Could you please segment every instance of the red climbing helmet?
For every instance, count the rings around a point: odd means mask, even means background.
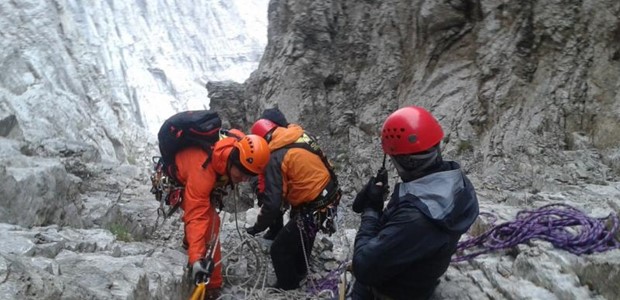
[[[381,142],[384,153],[392,156],[397,155],[410,154],[423,152],[438,144],[444,136],[443,130],[437,120],[428,111],[423,108],[415,106],[408,106],[400,109],[392,113],[386,120],[383,125],[381,136]]]
[[[259,136],[265,138],[267,134],[273,130],[274,128],[278,127],[278,125],[272,121],[271,121],[267,119],[259,119],[252,125],[251,129],[251,133]]]

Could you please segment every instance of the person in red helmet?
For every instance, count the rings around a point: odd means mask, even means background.
[[[355,240],[352,267],[356,280],[351,298],[358,300],[375,299],[429,299],[449,265],[461,235],[467,231],[479,214],[478,202],[473,185],[461,169],[457,162],[442,160],[440,143],[444,135],[439,122],[426,110],[420,107],[410,106],[395,111],[384,122],[381,134],[381,142],[384,153],[390,157],[402,182],[396,185],[389,201],[384,210],[384,201],[388,191],[387,172],[380,172],[377,177],[372,177],[366,185],[357,195],[353,204],[353,211],[362,214],[360,226]]]
[[[281,216],[283,207],[290,206],[290,220],[276,235],[269,250],[277,280],[273,287],[285,290],[296,289],[307,274],[307,269],[317,230],[330,234],[336,230],[331,222],[335,217],[341,193],[336,176],[324,155],[313,138],[298,125],[289,123],[285,128],[274,121],[285,120],[277,109],[265,118],[257,120],[252,127],[251,132],[265,138],[269,143],[271,158],[265,171],[259,178],[259,193],[263,193],[262,205],[255,224],[245,230],[252,236],[263,231]],[[267,119],[274,116],[281,118]]]
[[[253,125],[250,130],[252,133],[262,137],[269,141],[271,140],[271,135],[277,127],[287,127],[289,123],[286,120],[283,114],[276,108],[269,110],[271,113],[266,113],[268,110],[264,112],[261,119],[257,120]],[[275,212],[274,211],[274,216],[269,226],[267,231],[263,236],[264,239],[273,241],[284,225],[283,220],[284,212],[280,210]],[[252,183],[258,202],[258,206],[262,207],[265,201],[266,196],[264,190],[264,176],[258,176],[253,179]],[[275,120],[280,120],[279,124],[272,121],[274,112],[276,115]]]
[[[181,207],[184,212],[182,219],[184,223],[185,239],[187,245],[188,263],[191,268],[192,279],[197,283],[207,282],[207,296],[216,297],[222,284],[221,264],[213,266],[221,260],[220,246],[217,237],[219,233],[220,221],[216,206],[212,202],[217,188],[221,188],[247,180],[263,172],[269,160],[270,153],[267,142],[261,137],[254,135],[244,135],[241,131],[232,129],[226,137],[221,136],[220,140],[215,143],[211,156],[203,149],[199,147],[188,147],[177,153],[175,157],[177,178],[184,187]],[[206,160],[210,162],[205,165]]]

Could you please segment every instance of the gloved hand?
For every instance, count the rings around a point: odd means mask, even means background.
[[[258,192],[257,194],[256,192],[257,199],[257,203],[258,207],[262,207],[262,206],[265,201],[266,195],[264,193],[260,192]]]
[[[195,283],[196,284],[206,282],[209,280],[214,268],[213,259],[202,258],[195,262],[192,266],[192,277]]]
[[[369,182],[358,192],[353,202],[352,206],[352,210],[356,213],[362,213],[365,207],[367,200],[367,192],[368,186],[374,182],[374,180],[372,177]]]
[[[387,171],[383,175],[381,171],[377,174],[380,176],[380,182],[375,176],[371,177],[365,187],[357,194],[355,199],[353,203],[353,211],[357,213],[361,213],[367,208],[371,208],[377,211],[383,210],[384,201],[390,188],[387,185]]]
[[[246,228],[246,231],[249,235],[254,236],[259,233],[263,231],[264,230],[260,230],[260,231],[255,228],[255,226],[251,226],[251,227]]]
[[[376,176],[376,183],[381,183],[385,190],[389,190],[388,179],[388,175],[387,170],[383,167],[379,169]]]
[[[228,195],[228,193],[224,188],[218,187],[213,190],[210,196],[211,202],[220,212],[224,207],[224,205],[223,198]]]

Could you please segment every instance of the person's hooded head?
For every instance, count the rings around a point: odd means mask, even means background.
[[[289,124],[284,114],[276,107],[274,108],[265,109],[262,114],[260,118],[261,119],[266,119],[271,121],[281,127],[287,127]]]
[[[442,163],[440,144],[444,134],[440,124],[432,114],[423,108],[415,106],[401,108],[389,116],[384,123],[381,134],[381,142],[384,153],[389,155],[403,181],[410,181],[418,178],[437,165]]]

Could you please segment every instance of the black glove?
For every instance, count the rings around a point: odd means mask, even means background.
[[[254,236],[259,233],[263,231],[264,230],[260,230],[260,231],[255,228],[255,226],[251,226],[251,227],[246,228],[246,231],[249,235]]]
[[[383,167],[379,169],[376,176],[376,183],[377,183],[381,182],[385,190],[389,190],[388,181],[388,175],[387,170]]]
[[[260,192],[258,192],[257,194],[256,192],[257,199],[257,203],[258,207],[262,207],[262,206],[265,201],[266,195],[264,193]]]
[[[389,188],[386,183],[387,183],[387,171],[384,176],[381,171],[377,175],[382,176],[379,178],[383,181],[378,181],[377,177],[371,177],[369,181],[363,189],[357,194],[355,199],[353,203],[353,211],[357,213],[361,213],[367,208],[371,208],[377,211],[382,211],[383,207]],[[378,182],[381,185],[377,185]]]
[[[228,193],[224,188],[218,187],[213,190],[210,195],[211,202],[220,212],[224,207],[224,205],[223,198],[228,195]]]
[[[212,259],[202,258],[194,263],[192,267],[192,277],[195,283],[196,284],[208,282],[213,271],[214,267],[213,261]]]
[[[365,207],[367,200],[367,190],[368,186],[374,182],[374,178],[371,178],[369,182],[358,192],[353,202],[352,206],[352,210],[356,213],[362,213]]]

